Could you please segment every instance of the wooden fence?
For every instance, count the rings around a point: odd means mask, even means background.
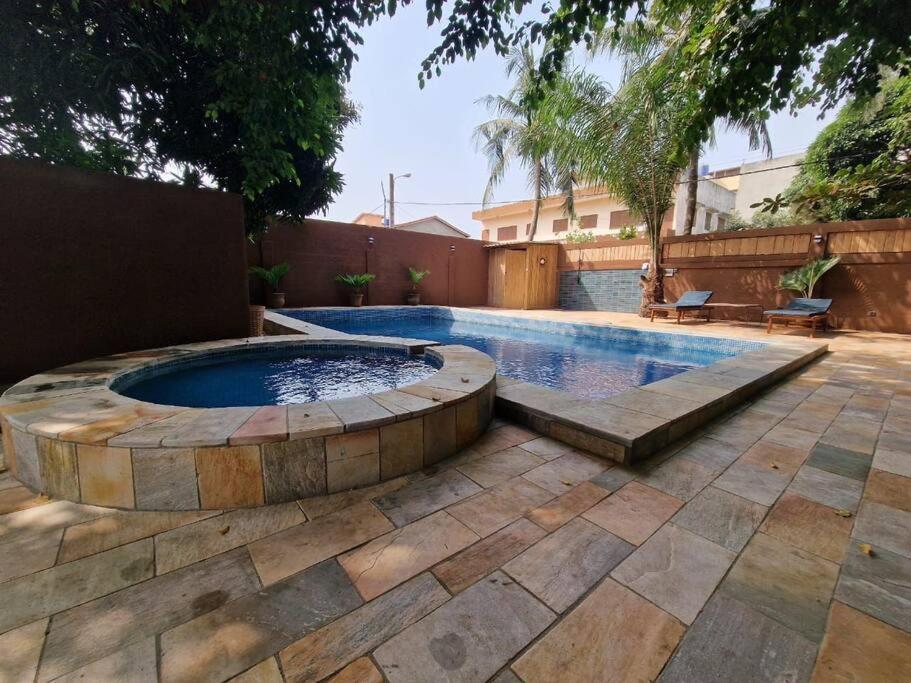
[[[756,303],[768,308],[784,305],[795,294],[777,289],[778,276],[819,256],[838,255],[841,261],[822,281],[814,295],[833,298],[833,319],[836,325],[847,328],[911,333],[911,218],[802,225],[769,229],[664,237],[661,250],[661,264],[670,275],[665,280],[668,299],[674,300],[687,289],[710,289],[715,292],[714,301],[736,303]],[[614,238],[602,238],[590,244],[560,244],[559,270],[638,270],[650,255],[646,239],[624,241]]]

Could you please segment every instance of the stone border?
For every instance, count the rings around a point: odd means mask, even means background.
[[[374,484],[431,466],[469,445],[483,433],[492,418],[495,393],[495,364],[487,355],[465,346],[435,346],[433,342],[364,336],[317,336],[312,329],[309,336],[292,335],[205,342],[116,355],[73,364],[28,378],[8,389],[0,399],[0,416],[7,464],[14,477],[33,490],[81,503],[136,510],[181,510],[237,508],[279,503]],[[285,406],[200,409],[152,404],[124,397],[109,388],[126,374],[184,360],[223,354],[256,346],[272,348],[342,346],[403,349],[410,353],[428,353],[440,363],[440,369],[423,381],[394,390],[350,398]]]
[[[540,433],[620,463],[628,464],[651,455],[670,443],[705,424],[827,352],[828,346],[824,344],[801,345],[771,344],[766,348],[719,361],[708,366],[687,371],[660,381],[627,390],[605,399],[582,399],[567,393],[505,378],[498,378],[496,405],[497,414],[530,427]]]

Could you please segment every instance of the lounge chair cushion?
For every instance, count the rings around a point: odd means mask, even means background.
[[[652,304],[651,308],[672,310],[681,309],[698,309],[705,305],[712,296],[714,291],[687,291],[681,295],[675,303],[663,304]]]
[[[784,309],[768,310],[763,313],[767,315],[797,317],[811,317],[827,314],[833,302],[832,299],[818,299],[798,298],[789,301]]]

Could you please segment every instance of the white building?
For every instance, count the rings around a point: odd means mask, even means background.
[[[799,169],[800,155],[790,155],[701,175],[697,188],[697,203],[693,234],[722,230],[735,211],[743,218],[750,218],[755,210],[748,207],[766,197],[773,197],[787,187]],[[575,196],[576,224],[572,225],[563,208],[564,195],[547,197],[542,201],[535,241],[560,240],[575,227],[598,236],[617,236],[622,227],[633,225],[642,231],[644,224],[631,216],[627,206],[601,187],[580,189]],[[533,209],[533,201],[527,200],[473,212],[471,217],[482,223],[481,239],[496,242],[527,240]],[[685,223],[686,207],[686,184],[680,183],[675,190],[674,203],[663,223],[663,234],[681,234]]]

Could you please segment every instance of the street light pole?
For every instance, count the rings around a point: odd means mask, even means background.
[[[395,178],[393,173],[389,173],[389,200],[390,204],[389,215],[389,228],[394,228],[395,224]]]
[[[410,172],[395,177],[393,173],[389,173],[389,228],[395,228],[395,180],[398,178],[408,178],[412,177]]]

